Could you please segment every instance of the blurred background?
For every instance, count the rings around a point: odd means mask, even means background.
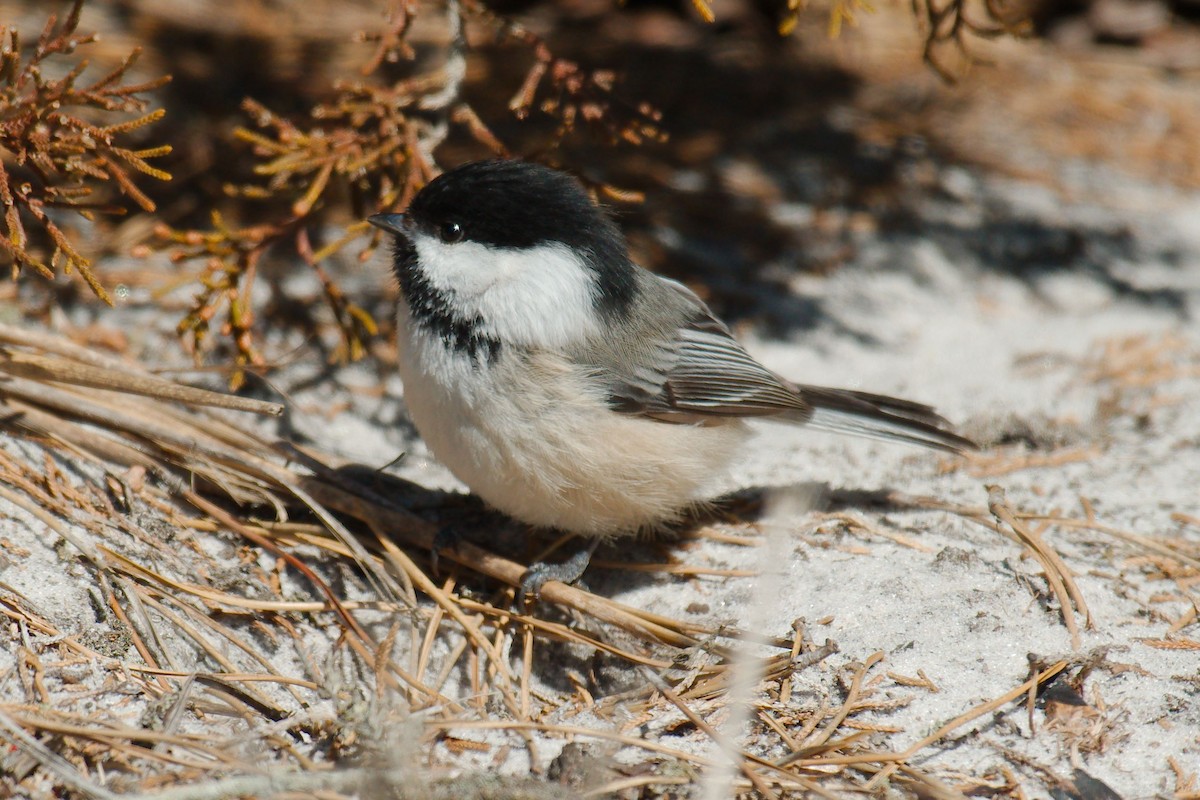
[[[786,291],[796,273],[823,275],[852,264],[863,241],[882,235],[929,235],[965,264],[1018,273],[1052,270],[1106,271],[1107,255],[1131,248],[1127,232],[1109,222],[1090,231],[1012,209],[1011,197],[988,188],[1006,180],[1055,201],[1137,209],[1142,185],[1191,192],[1200,184],[1200,7],[1194,0],[996,1],[797,4],[792,0],[494,2],[353,2],[88,0],[83,2],[0,2],[10,87],[0,100],[0,164],[22,195],[5,203],[6,240],[24,242],[22,254],[0,251],[18,278],[0,285],[8,316],[44,317],[67,309],[82,327],[94,323],[100,300],[153,304],[191,359],[224,370],[238,386],[244,369],[268,369],[286,348],[269,337],[293,326],[331,360],[360,357],[375,346],[386,361],[392,285],[360,269],[379,243],[360,219],[382,208],[403,208],[413,191],[441,168],[499,152],[542,160],[578,173],[617,214],[642,264],[687,281],[725,317],[783,334],[818,323],[822,310]],[[117,69],[116,85],[145,88],[100,102],[39,88],[87,61],[75,85],[85,87]],[[80,123],[64,133],[54,115],[66,110]],[[41,207],[35,201],[45,187],[67,187]],[[77,252],[65,251],[37,208]],[[74,278],[90,268],[100,289]],[[130,151],[144,154],[140,165],[120,160]],[[35,56],[43,29],[52,46]],[[88,149],[107,140],[107,154]]]
[[[788,535],[787,584],[760,634],[776,638],[752,765],[780,757],[807,794],[1194,798],[1197,536],[1200,254],[1200,12],[1197,0],[571,0],[553,3],[517,0],[0,0],[0,267],[0,521],[0,598],[12,644],[1,648],[0,790],[99,796],[236,773],[275,780],[269,764],[295,764],[316,786],[338,766],[403,765],[398,789],[456,798],[490,791],[421,783],[447,769],[547,769],[546,797],[562,797],[574,747],[533,745],[533,723],[614,726],[657,747],[613,778],[622,796],[683,796],[699,767],[668,754],[710,753],[709,732],[730,682],[717,641],[746,620],[754,582],[762,533]],[[439,170],[496,153],[535,159],[575,172],[619,220],[640,263],[688,283],[779,375],[931,402],[984,449],[968,459],[941,459],[789,427],[762,432],[725,489],[745,489],[695,536],[600,556],[601,592],[543,628],[444,558],[437,609],[422,572],[440,531],[475,532],[505,560],[465,564],[513,584],[544,541],[505,531],[420,442],[404,410],[394,339],[395,279],[369,213],[401,209]],[[184,412],[158,375],[208,389],[238,389],[236,404],[281,416]],[[992,704],[1060,657],[1074,676],[1052,704]],[[692,710],[660,701],[629,663],[666,665]],[[1041,577],[1077,575],[1098,627],[1066,638],[1082,602]],[[617,632],[595,604],[611,595],[654,613]],[[481,743],[453,726],[485,715],[519,725]],[[759,498],[785,486],[807,498],[759,518]]]

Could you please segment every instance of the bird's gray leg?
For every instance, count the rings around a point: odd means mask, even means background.
[[[535,599],[539,598],[542,587],[549,581],[558,581],[568,584],[575,584],[587,569],[592,556],[599,544],[600,539],[593,539],[588,545],[577,552],[564,562],[558,563],[538,562],[530,566],[522,576],[520,583],[520,598],[532,595]]]
[[[439,557],[441,552],[455,550],[464,537],[460,529],[454,525],[445,525],[438,530],[434,536],[430,555],[431,575],[436,578],[439,574]]]

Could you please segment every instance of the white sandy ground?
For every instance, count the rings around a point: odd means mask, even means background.
[[[620,571],[597,569],[588,575],[591,589],[633,606],[704,623],[760,621],[762,634],[790,637],[793,620],[804,618],[814,641],[834,640],[840,652],[795,677],[790,704],[802,710],[841,700],[838,678],[845,666],[884,653],[870,676],[926,674],[939,691],[901,686],[884,676],[877,695],[911,702],[858,718],[902,731],[877,737],[881,745],[898,751],[977,704],[1001,695],[1027,679],[1031,652],[1047,660],[1109,647],[1108,663],[1135,667],[1094,670],[1083,690],[1105,729],[1103,748],[1072,753],[1071,739],[1049,729],[1040,710],[1034,734],[1020,703],[984,717],[923,752],[918,765],[941,776],[992,774],[1013,760],[1000,750],[1006,747],[1068,779],[1078,765],[1126,798],[1169,796],[1177,787],[1168,756],[1192,773],[1200,772],[1200,650],[1152,648],[1200,592],[1158,578],[1141,551],[1100,532],[1051,529],[1046,536],[1076,575],[1095,622],[1076,652],[1036,565],[1014,541],[946,513],[884,511],[849,500],[835,509],[904,541],[839,525],[787,507],[798,486],[860,492],[890,489],[976,507],[986,504],[985,483],[1002,485],[1014,509],[1082,516],[1081,499],[1089,501],[1103,524],[1150,537],[1172,536],[1200,543],[1200,528],[1173,520],[1172,514],[1200,515],[1200,337],[1192,321],[1200,309],[1200,197],[1126,186],[1120,203],[1070,204],[1035,187],[956,176],[976,199],[987,196],[992,212],[960,199],[947,206],[960,215],[942,237],[864,235],[853,262],[828,278],[799,277],[791,283],[795,294],[820,301],[827,318],[785,341],[748,338],[750,347],[770,368],[799,381],[894,394],[931,403],[972,435],[985,436],[1017,418],[1072,431],[1062,449],[1094,449],[1086,459],[995,476],[977,475],[938,455],[769,424],[722,489],[767,488],[778,509],[762,526],[784,555],[767,578],[630,578]],[[350,366],[319,386],[294,390],[295,425],[321,448],[379,467],[408,450],[396,473],[434,487],[461,488],[399,422],[399,384],[394,379],[381,399],[345,389],[372,383],[369,369]],[[956,226],[973,231],[988,218],[1034,218],[1084,230],[1129,228],[1132,246],[1118,253],[1100,253],[1100,270],[1013,276],[954,246]],[[87,571],[65,569],[39,523],[1,504],[0,546],[6,548],[0,581],[69,633],[95,624]],[[1192,373],[1119,394],[1086,370],[1105,340],[1178,337],[1168,360]],[[761,559],[756,549],[699,540],[675,551],[683,563],[753,570]],[[435,760],[465,769],[529,770],[525,748],[513,745],[498,766],[496,752],[453,754],[439,747]],[[0,652],[0,700],[16,702],[26,695],[13,676],[15,651]],[[539,661],[535,674],[550,697],[568,692],[553,662]],[[714,745],[699,732],[667,736],[671,747],[710,753]],[[108,713],[135,724],[144,707],[136,697],[119,707],[97,702]],[[1042,775],[1014,765],[1030,797],[1049,794]],[[318,663],[329,646],[325,630],[308,627],[309,644]],[[583,713],[562,721],[611,729],[623,722]],[[759,580],[777,587],[767,607],[750,607]],[[558,754],[562,740],[539,740],[540,767]],[[679,718],[668,710],[643,728],[647,736]],[[302,363],[281,381],[296,387],[314,367]],[[511,735],[462,732],[461,736],[514,745]],[[1144,299],[1154,290],[1169,290],[1174,306]],[[1177,636],[1200,640],[1200,623],[1192,623]],[[1115,274],[1143,293],[1113,289]],[[190,651],[177,655],[181,664],[204,664]],[[599,559],[620,560],[621,552],[601,550]],[[228,541],[211,545],[233,559]],[[346,410],[326,416],[343,399]],[[82,674],[83,686],[101,678]]]

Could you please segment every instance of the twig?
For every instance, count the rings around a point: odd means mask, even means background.
[[[64,784],[88,797],[98,800],[117,800],[121,796],[107,790],[82,776],[73,765],[22,729],[22,727],[0,708],[0,728],[8,739],[20,750],[34,759],[43,767],[53,774]]]
[[[1007,525],[1014,533],[1017,539],[1026,545],[1042,566],[1046,578],[1059,601],[1062,615],[1071,637],[1072,645],[1076,650],[1081,647],[1080,633],[1073,617],[1073,607],[1083,613],[1088,627],[1093,627],[1093,622],[1087,605],[1069,569],[1055,550],[1047,545],[1040,535],[1019,521],[1008,504],[1003,487],[988,484],[988,508],[997,520]]]
[[[278,416],[284,412],[284,405],[225,394],[180,384],[153,376],[120,372],[38,355],[0,348],[0,370],[10,374],[36,380],[44,380],[141,395],[164,400],[173,400],[189,404],[215,407]]]

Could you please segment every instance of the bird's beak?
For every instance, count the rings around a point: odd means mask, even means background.
[[[408,233],[407,221],[404,214],[394,213],[389,214],[376,214],[366,218],[369,223],[380,229],[398,236],[407,237]]]

